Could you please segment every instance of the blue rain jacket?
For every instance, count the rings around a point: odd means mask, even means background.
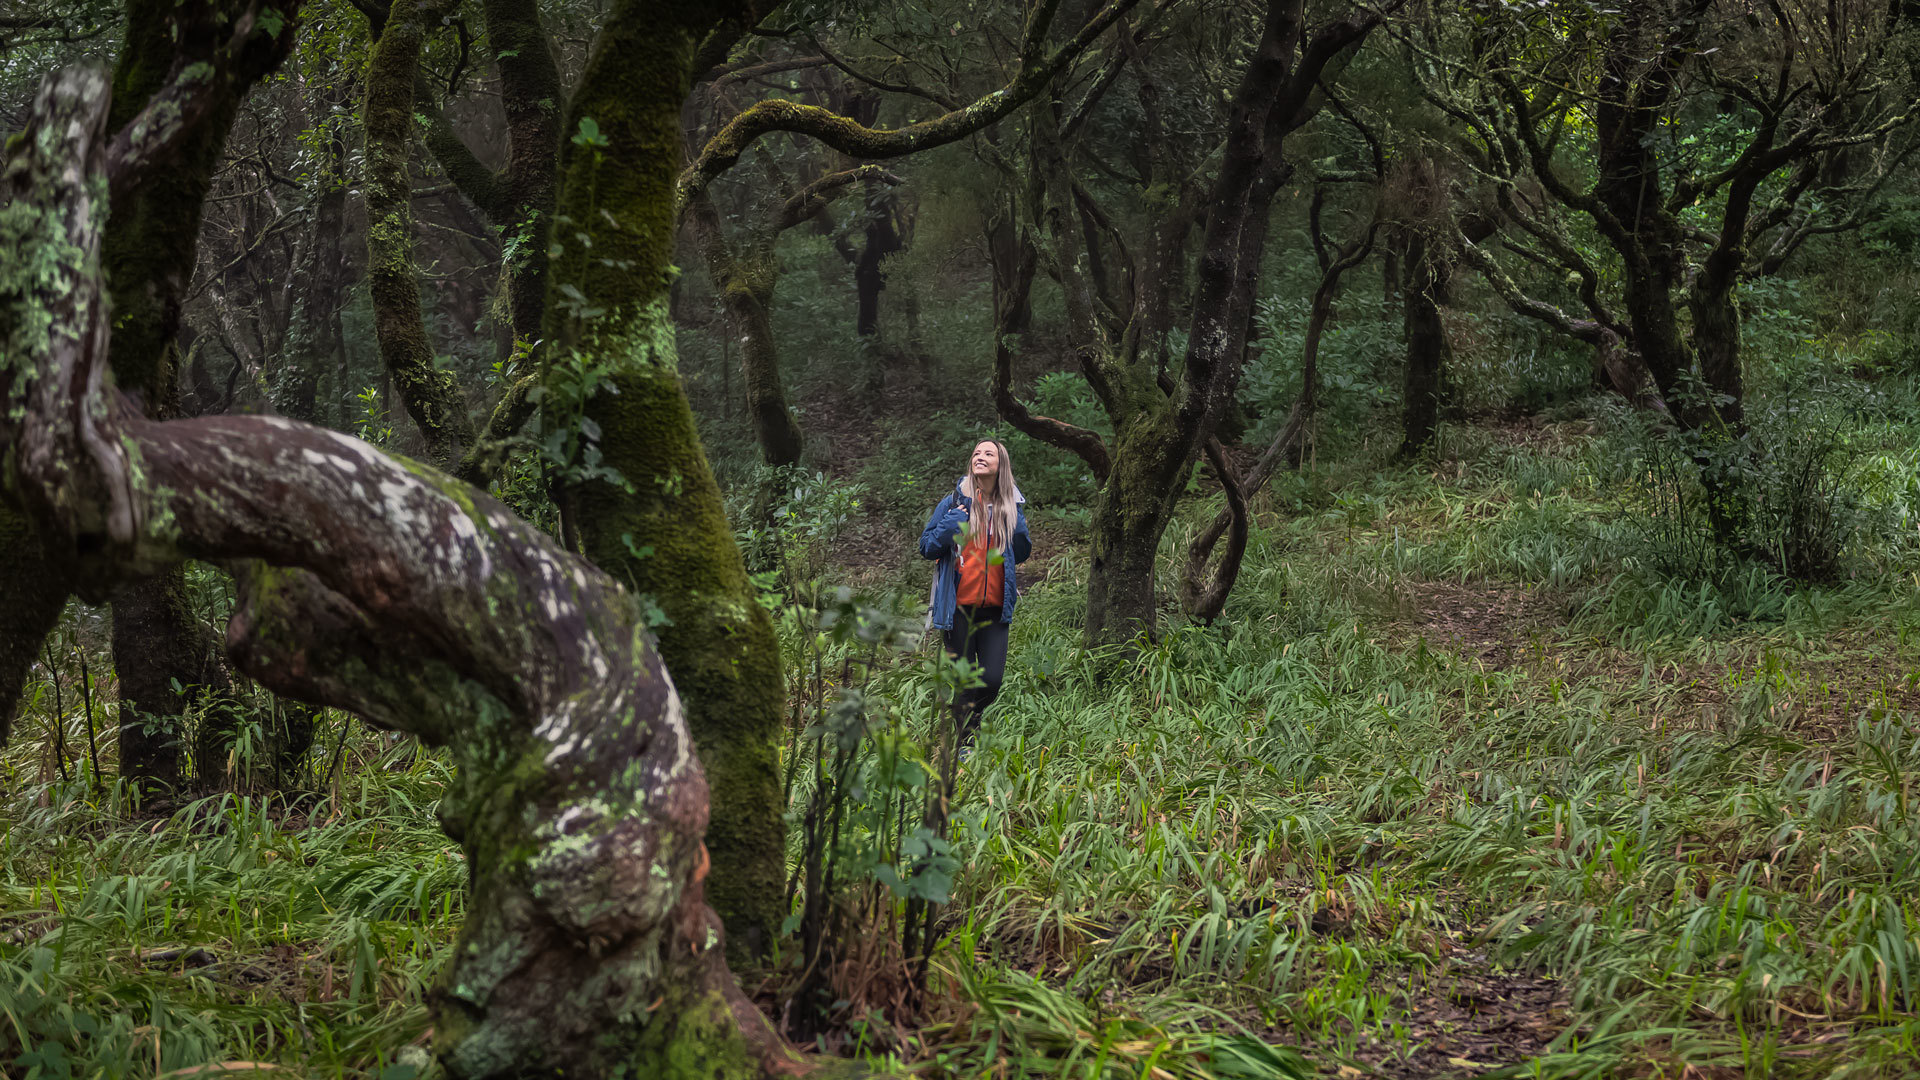
[[[952,493],[938,504],[923,531],[919,546],[923,558],[937,561],[929,601],[928,626],[944,631],[951,628],[957,604],[958,564],[957,536],[970,511],[972,500],[962,492],[967,479],[963,476]],[[1004,582],[1000,621],[1010,622],[1017,602],[1016,565],[1027,560],[1031,550],[1031,541],[1023,509],[1024,499],[1016,488],[1013,493],[1016,509],[1016,523],[1013,535],[1003,550]]]

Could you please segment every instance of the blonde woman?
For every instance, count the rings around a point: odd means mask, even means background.
[[[985,709],[996,699],[1004,677],[1009,626],[1017,602],[1016,567],[1030,555],[1031,541],[1006,447],[997,441],[985,440],[974,447],[967,472],[956,484],[954,492],[937,505],[920,539],[920,555],[937,562],[930,599],[929,626],[942,630],[948,654],[979,666],[985,685],[964,691],[954,705],[962,748],[970,747]]]

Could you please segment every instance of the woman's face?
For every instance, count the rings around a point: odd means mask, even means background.
[[[983,441],[974,448],[971,458],[971,475],[976,478],[991,479],[997,477],[999,466],[999,450],[992,441]]]

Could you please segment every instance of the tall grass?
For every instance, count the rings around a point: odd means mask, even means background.
[[[1636,563],[1595,440],[1566,429],[1528,446],[1453,436],[1457,456],[1416,472],[1341,466],[1275,483],[1226,618],[1217,630],[1174,626],[1152,644],[1091,654],[1078,646],[1085,564],[1066,552],[1018,610],[1010,676],[951,803],[952,900],[936,913],[928,996],[903,1031],[899,1015],[844,1016],[844,1046],[886,1070],[936,1077],[1270,1077],[1356,1069],[1393,1075],[1656,1076],[1908,1076],[1920,1031],[1920,734],[1914,730],[1916,579],[1898,550],[1829,585],[1795,584],[1761,569],[1702,585]],[[294,804],[225,795],[146,817],[75,762],[64,782],[48,764],[52,695],[43,691],[19,726],[0,823],[0,1069],[22,1077],[149,1076],[223,1060],[276,1062],[314,1076],[411,1076],[427,1021],[421,998],[461,919],[463,867],[431,815],[447,773],[442,759],[351,730],[334,788]],[[934,687],[905,660],[869,687],[893,700],[901,738],[934,744]],[[1883,491],[1910,491],[1899,452],[1887,449]]]

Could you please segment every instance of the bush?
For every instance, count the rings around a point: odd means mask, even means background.
[[[1915,485],[1911,454],[1877,448],[1874,426],[1861,423],[1883,410],[1884,398],[1849,380],[1805,382],[1749,396],[1749,432],[1737,439],[1674,430],[1660,418],[1614,405],[1604,452],[1595,458],[1620,496],[1620,517],[1631,563],[1662,577],[1721,582],[1742,576],[1754,564],[1794,581],[1832,581],[1889,552],[1905,552]]]

